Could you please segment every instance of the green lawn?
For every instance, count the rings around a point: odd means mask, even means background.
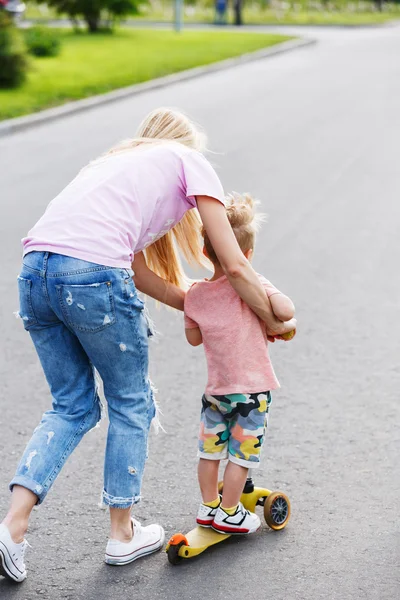
[[[62,48],[60,56],[53,58],[32,58],[30,75],[23,86],[15,90],[0,90],[0,120],[22,115],[60,104],[70,100],[81,98],[137,83],[200,65],[204,65],[282,42],[290,38],[283,36],[266,34],[188,31],[178,35],[172,31],[138,30],[119,29],[113,34],[99,34],[93,35],[81,34],[66,30],[57,30],[62,40]]]

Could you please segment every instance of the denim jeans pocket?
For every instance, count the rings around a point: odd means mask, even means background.
[[[84,332],[93,333],[100,331],[109,326],[115,323],[116,319],[112,288],[112,283],[109,281],[105,282],[85,285],[56,285],[57,292],[66,323],[74,329]]]
[[[18,276],[19,301],[20,305],[19,316],[23,323],[25,329],[28,330],[32,326],[37,324],[37,320],[32,306],[31,293],[32,281]]]

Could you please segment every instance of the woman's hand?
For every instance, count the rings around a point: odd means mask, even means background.
[[[205,196],[197,196],[197,205],[203,224],[223,270],[233,287],[245,303],[266,323],[267,333],[272,336],[278,335],[288,332],[287,325],[274,315],[270,301],[256,273],[249,262],[243,254],[239,246],[227,217],[225,208],[218,200]]]
[[[134,272],[134,281],[135,285],[139,291],[153,298],[158,301],[176,309],[183,311],[184,305],[185,292],[178,287],[166,281],[157,275],[147,267],[146,261],[143,252],[138,252],[135,256],[132,264],[132,268]]]

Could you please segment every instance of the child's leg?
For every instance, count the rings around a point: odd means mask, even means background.
[[[229,461],[226,467],[224,475],[222,501],[221,506],[225,509],[235,508],[238,504],[244,488],[249,469]]]
[[[198,466],[198,477],[203,503],[207,504],[212,503],[219,498],[218,491],[218,482],[219,460],[211,460],[200,458]]]

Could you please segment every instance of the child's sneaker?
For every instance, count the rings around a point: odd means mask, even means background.
[[[19,583],[25,580],[27,575],[24,562],[24,556],[26,548],[28,544],[25,539],[22,543],[15,543],[12,539],[8,529],[3,523],[0,527],[0,575],[1,575]]]
[[[210,507],[205,504],[201,503],[198,512],[196,521],[199,526],[206,527],[211,527],[212,525],[218,509],[220,505],[220,503],[215,507]]]
[[[220,533],[237,534],[248,534],[253,533],[258,530],[261,525],[261,521],[257,515],[245,509],[241,503],[239,503],[234,514],[229,514],[220,506],[217,510],[212,526],[214,530]]]

